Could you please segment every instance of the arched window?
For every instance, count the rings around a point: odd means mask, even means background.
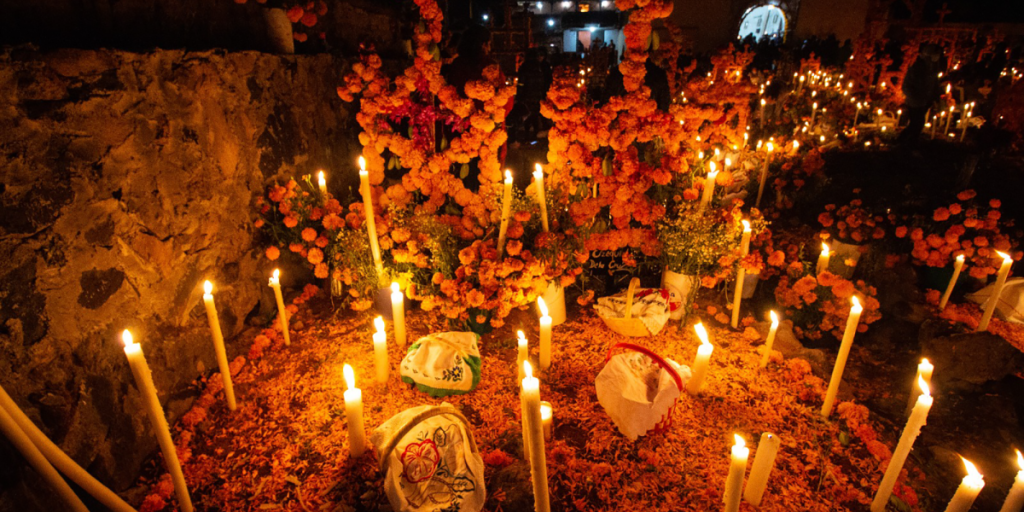
[[[749,36],[753,36],[755,40],[759,40],[763,37],[784,37],[786,32],[786,17],[784,11],[779,7],[772,5],[762,5],[749,8],[742,18],[739,33],[739,39],[744,39]]]

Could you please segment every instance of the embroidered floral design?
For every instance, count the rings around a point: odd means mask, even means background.
[[[403,468],[402,476],[411,483],[417,483],[430,479],[434,474],[440,462],[440,453],[436,444],[432,439],[426,439],[418,443],[412,443],[407,445],[400,458]]]

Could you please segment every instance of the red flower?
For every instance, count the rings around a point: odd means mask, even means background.
[[[317,23],[318,19],[317,15],[312,12],[306,12],[300,20],[302,24],[308,27],[311,27]]]
[[[265,256],[270,260],[275,260],[279,258],[280,254],[280,249],[275,246],[271,246],[266,249]]]
[[[305,14],[303,9],[299,6],[294,6],[288,10],[286,14],[290,22],[295,23],[299,22]]]

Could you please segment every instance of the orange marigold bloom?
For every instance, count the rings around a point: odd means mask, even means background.
[[[308,227],[302,231],[301,236],[303,240],[307,242],[311,242],[316,239],[317,233],[315,229]]]
[[[324,255],[322,251],[318,248],[315,247],[308,250],[307,256],[307,260],[314,265],[320,264],[323,260]]]
[[[284,222],[285,226],[289,228],[293,228],[297,226],[298,222],[298,217],[291,215],[289,215],[284,218]]]
[[[302,244],[297,243],[293,243],[289,245],[289,250],[292,252],[296,253],[300,253],[302,252],[304,248]]]
[[[962,206],[958,203],[952,203],[948,208],[950,214],[955,215],[960,214],[962,211]]]
[[[948,209],[944,207],[939,207],[941,208],[936,209],[933,215],[933,219],[936,221],[944,221],[949,219],[950,213]]]
[[[315,265],[314,272],[315,277],[322,279],[328,278],[329,271],[328,266],[324,263],[319,263]]]
[[[961,201],[965,201],[969,200],[973,198],[977,195],[975,191],[968,189],[970,190],[965,190],[957,194],[957,198]]]
[[[823,212],[818,216],[818,220],[821,225],[826,228],[832,226],[834,222],[834,220],[832,216],[826,212]]]
[[[271,246],[266,249],[265,253],[266,257],[270,260],[277,260],[280,256],[280,249],[275,246]]]
[[[989,202],[990,207],[993,208],[1000,208],[1001,206],[1001,201],[998,199],[991,199]]]
[[[769,265],[773,266],[780,267],[785,263],[785,252],[777,250],[772,253],[769,257],[767,261]]]

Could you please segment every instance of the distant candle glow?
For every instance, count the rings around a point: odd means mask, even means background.
[[[355,389],[355,381],[354,372],[351,366],[346,363],[343,368],[344,379],[346,383],[346,389]]]
[[[365,159],[363,156],[359,156],[361,157],[358,157],[358,163],[360,171],[360,173],[364,173],[367,172],[366,169],[366,164]]]

